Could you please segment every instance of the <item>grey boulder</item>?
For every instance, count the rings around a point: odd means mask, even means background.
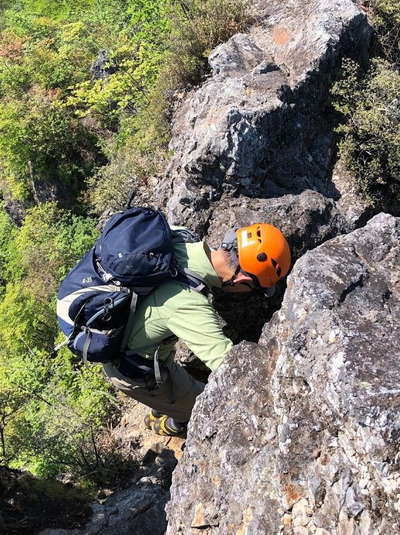
[[[365,16],[351,0],[295,0],[289,3],[276,0],[248,2],[255,15],[254,23],[246,33],[234,35],[229,41],[217,47],[209,57],[212,75],[201,87],[191,91],[174,114],[170,149],[174,153],[166,176],[156,191],[156,198],[162,198],[171,222],[191,224],[194,218],[199,231],[206,228],[212,207],[224,194],[235,195],[242,194],[254,197],[275,197],[289,193],[299,193],[307,189],[313,189],[335,199],[340,198],[340,192],[331,180],[335,141],[332,132],[332,124],[326,116],[326,103],[330,87],[343,56],[353,55],[360,59],[366,59],[371,30]]]
[[[400,309],[400,219],[381,213],[364,227],[344,236],[339,236],[308,252],[299,259],[291,273],[282,306],[265,327],[258,345],[245,342],[234,348],[221,368],[211,378],[204,392],[197,400],[191,421],[185,454],[174,473],[170,502],[167,507],[168,525],[167,534],[248,535],[282,533],[298,535],[314,534],[319,535],[394,535],[400,532],[400,473],[399,469],[400,403],[399,315]]]

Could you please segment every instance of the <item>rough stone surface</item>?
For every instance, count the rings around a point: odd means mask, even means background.
[[[333,198],[340,198],[340,193],[331,180],[334,151],[333,125],[325,112],[327,95],[341,57],[345,55],[354,55],[365,59],[371,32],[365,17],[351,0],[293,0],[287,3],[276,0],[248,2],[256,17],[256,21],[246,34],[238,34],[214,50],[209,59],[212,75],[201,87],[189,93],[174,115],[173,134],[170,148],[174,153],[166,178],[162,181],[156,196],[163,199],[170,220],[194,225],[200,231],[206,229],[214,203],[227,193],[231,195],[242,194],[259,197],[272,197],[314,189]]]
[[[117,492],[103,503],[92,503],[92,518],[84,528],[68,530],[62,529],[45,529],[38,535],[132,535],[164,535],[166,526],[164,507],[169,497],[168,489],[161,486],[157,476],[145,477],[122,491]]]
[[[174,474],[167,514],[169,522],[167,534],[240,535],[272,533],[333,535],[394,535],[400,532],[400,473],[399,469],[400,401],[399,373],[400,251],[400,219],[380,213],[365,226],[347,235],[330,240],[300,258],[291,273],[282,306],[265,328],[258,345],[244,342],[232,350],[226,362],[211,379],[203,394],[198,399],[191,421],[185,453]]]
[[[82,530],[69,530],[47,529],[43,531],[38,535],[132,535],[164,535],[166,525],[162,507],[167,502],[168,491],[159,487],[149,477],[149,479],[126,489],[113,496],[104,504],[96,504],[92,505],[93,515],[91,522]]]
[[[350,228],[357,228],[364,225],[371,217],[377,213],[362,197],[357,188],[356,182],[341,160],[337,161],[333,169],[332,176],[332,181],[338,191],[340,191],[340,197],[336,202],[336,206],[339,211],[345,218]]]
[[[226,198],[218,202],[208,229],[206,240],[213,247],[218,247],[221,243],[224,235],[228,228],[245,226],[257,221],[267,221],[271,224],[276,225],[283,233],[290,244],[293,263],[308,250],[312,249],[333,237],[348,232],[351,228],[346,220],[337,209],[334,201],[314,191],[308,190],[298,195],[286,195],[271,199],[261,199],[242,196],[238,198]]]
[[[24,205],[21,201],[16,201],[5,195],[3,199],[4,205],[4,209],[10,218],[10,219],[15,225],[20,226],[22,223],[25,216],[26,211],[26,207]]]
[[[104,79],[115,72],[116,68],[110,64],[109,56],[107,50],[103,49],[99,51],[97,58],[93,62],[90,68],[90,72],[94,80]]]
[[[49,526],[57,526],[61,528],[72,526],[83,526],[90,516],[90,508],[88,504],[89,499],[85,492],[71,487],[59,481],[45,481],[37,479],[31,474],[25,471],[8,468],[0,464],[0,533],[6,535],[32,535]]]
[[[222,241],[225,231],[232,227],[241,227],[257,221],[266,221],[279,227],[287,238],[291,248],[293,263],[308,250],[312,249],[331,238],[349,231],[351,226],[336,208],[335,202],[314,191],[308,190],[298,195],[286,195],[273,199],[256,199],[244,196],[237,198],[226,197],[217,203],[208,230],[206,240],[212,247],[218,247]],[[275,296],[266,300],[264,296],[243,294],[229,295],[222,292],[214,292],[212,302],[219,315],[224,332],[235,344],[243,340],[255,341],[259,339],[263,326],[280,307],[286,284],[282,282],[277,285]],[[177,358],[191,373],[204,382],[208,376],[207,369],[183,344],[178,344]]]

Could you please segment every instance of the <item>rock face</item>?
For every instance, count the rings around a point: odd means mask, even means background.
[[[133,534],[138,535],[164,535],[166,526],[163,508],[167,500],[168,492],[154,485],[152,480],[139,485],[132,486],[110,498],[105,504],[92,504],[93,515],[92,519],[83,530],[75,529],[71,530],[49,529],[43,531],[38,535],[129,535]]]
[[[167,498],[167,491],[161,492],[150,483],[147,485],[143,484],[141,488],[137,485],[130,487],[110,498],[105,505],[96,504],[92,505],[93,517],[83,530],[77,529],[48,529],[41,531],[38,535],[129,535],[133,534],[138,535],[163,535],[165,531],[165,517],[163,513],[163,507]]]
[[[218,210],[214,212],[212,221],[210,222],[206,239],[211,246],[218,247],[222,242],[225,232],[232,227],[240,227],[256,221],[267,221],[280,229],[290,244],[293,263],[308,250],[312,249],[333,237],[348,232],[350,228],[346,220],[337,209],[334,201],[314,191],[308,190],[298,195],[286,195],[271,199],[259,199],[243,196],[236,198],[224,198],[218,205]]]
[[[400,480],[399,451],[400,421],[399,352],[400,274],[400,219],[381,213],[372,219],[365,227],[328,241],[300,258],[291,273],[282,306],[265,328],[258,345],[244,342],[232,350],[226,362],[211,379],[195,406],[184,456],[175,471],[167,513],[169,522],[167,534],[242,535],[286,533],[298,535],[315,534],[394,535],[400,532]]]
[[[225,232],[232,227],[240,227],[256,221],[267,221],[281,229],[290,244],[293,263],[308,250],[312,249],[334,236],[348,232],[349,224],[337,209],[334,201],[316,192],[308,190],[298,195],[286,195],[273,199],[254,199],[244,196],[233,198],[226,197],[220,201],[210,224],[206,238],[211,246],[218,247],[221,243]],[[220,316],[225,334],[237,343],[243,340],[255,341],[259,339],[263,326],[280,307],[286,283],[280,282],[272,299],[265,300],[264,296],[243,294],[229,295],[222,292],[214,293],[213,304]],[[194,368],[205,371],[202,363],[193,357],[189,350],[181,346],[178,347],[177,357],[180,362],[190,368],[192,372]]]
[[[27,472],[8,468],[1,464],[0,469],[0,534],[5,535],[29,535],[36,534],[46,526],[58,526],[63,527],[72,525],[79,526],[84,525],[90,514],[89,497],[83,490],[75,489],[56,480],[48,481],[39,480]]]
[[[175,113],[170,148],[174,154],[166,177],[156,194],[163,199],[170,220],[193,225],[194,214],[198,232],[206,229],[213,210],[224,194],[267,198],[314,189],[336,200],[341,195],[331,180],[334,151],[333,123],[326,112],[326,103],[329,90],[342,56],[350,55],[365,59],[371,32],[365,17],[351,0],[294,0],[288,3],[277,0],[262,0],[248,3],[255,15],[255,22],[246,34],[238,34],[214,50],[209,59],[212,75],[203,86],[191,92]]]

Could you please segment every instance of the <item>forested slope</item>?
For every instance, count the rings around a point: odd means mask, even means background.
[[[43,0],[23,0],[16,2],[1,1],[0,68],[0,184],[2,199],[0,222],[0,454],[1,462],[14,467],[24,467],[39,475],[50,476],[66,471],[90,480],[104,455],[97,435],[119,406],[97,366],[81,367],[64,348],[56,357],[51,355],[52,346],[61,340],[55,320],[55,293],[60,280],[95,240],[97,215],[104,210],[121,208],[135,186],[147,191],[146,181],[162,172],[166,161],[169,136],[168,118],[176,91],[197,83],[207,74],[207,55],[211,48],[245,26],[247,20],[242,3],[234,0],[181,2],[154,0],[88,0],[55,2]]]

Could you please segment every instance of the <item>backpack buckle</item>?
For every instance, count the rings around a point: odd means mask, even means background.
[[[170,274],[172,278],[176,278],[178,274],[178,269],[175,265],[174,267],[170,269]]]

